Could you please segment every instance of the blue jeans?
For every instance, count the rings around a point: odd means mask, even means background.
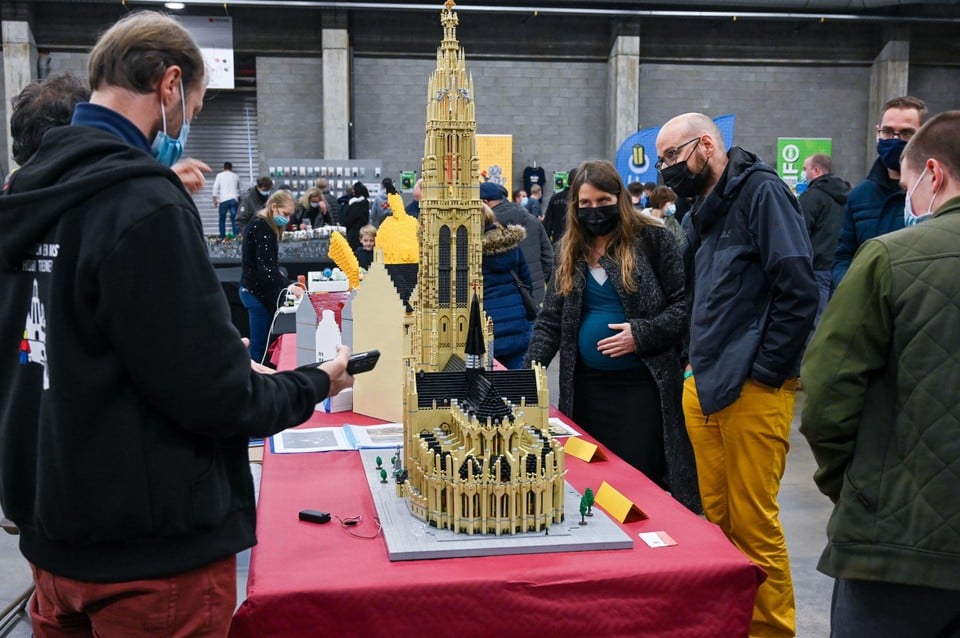
[[[219,229],[220,237],[224,238],[226,234],[225,229],[225,221],[227,213],[229,213],[231,222],[233,236],[236,237],[238,233],[236,222],[236,217],[238,209],[238,203],[236,199],[230,199],[219,203],[218,209],[219,219]]]
[[[263,361],[265,351],[268,343],[270,326],[272,319],[272,314],[262,302],[246,288],[241,287],[239,291],[240,300],[248,312],[250,328],[250,341],[249,348],[251,359],[259,363]]]
[[[828,270],[815,270],[814,273],[819,295],[818,305],[814,325],[818,325],[823,312],[831,295],[832,281],[832,271]]]

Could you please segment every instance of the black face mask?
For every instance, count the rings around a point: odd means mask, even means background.
[[[602,236],[609,234],[618,226],[620,214],[618,204],[589,208],[578,208],[577,213],[577,219],[589,235]]]
[[[704,194],[709,175],[706,170],[708,164],[706,161],[698,173],[692,173],[688,168],[687,159],[665,168],[660,171],[664,184],[672,189],[679,197],[695,197]]]

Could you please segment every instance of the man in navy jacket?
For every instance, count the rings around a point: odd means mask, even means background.
[[[683,406],[688,434],[694,450],[702,504],[707,518],[718,525],[737,547],[765,570],[769,577],[758,589],[750,635],[785,637],[795,635],[794,598],[786,545],[778,514],[777,494],[784,469],[802,348],[813,325],[818,298],[812,263],[812,248],[797,201],[775,171],[754,154],[735,146],[727,152],[717,125],[704,114],[690,113],[676,117],[666,123],[657,137],[658,167],[665,183],[681,197],[700,197],[692,211],[685,257],[690,315],[689,364],[684,376]]]
[[[832,271],[834,289],[839,285],[860,245],[872,238],[904,227],[904,192],[899,185],[900,171],[900,155],[906,143],[924,122],[927,116],[927,108],[923,101],[915,97],[904,96],[891,99],[884,104],[876,131],[878,157],[866,178],[849,193],[845,210]]]

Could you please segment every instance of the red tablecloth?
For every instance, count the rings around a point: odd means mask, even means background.
[[[357,452],[339,452],[275,455],[265,451],[258,514],[258,545],[252,550],[247,599],[238,610],[229,633],[233,638],[320,635],[375,636],[539,637],[544,636],[667,636],[674,638],[746,636],[756,590],[764,573],[731,545],[718,528],[688,512],[644,476],[608,452],[609,461],[588,464],[567,456],[568,480],[579,492],[607,481],[642,508],[650,518],[621,527],[634,538],[634,549],[390,562],[382,536],[371,539],[355,538],[336,522],[320,525],[298,521],[298,511],[305,508],[324,510],[343,517],[361,515],[367,523],[352,529],[355,534],[373,535],[375,510]],[[351,413],[318,414],[302,427],[380,422]],[[652,549],[636,536],[642,531],[665,531],[677,541],[677,546]],[[291,339],[281,347],[280,368],[292,367],[295,356]]]

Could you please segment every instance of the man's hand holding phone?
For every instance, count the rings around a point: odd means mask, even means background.
[[[328,394],[329,398],[336,395],[343,390],[353,386],[354,382],[353,378],[347,371],[350,355],[350,348],[344,345],[337,346],[337,356],[330,360],[326,361],[319,365],[319,368],[327,373],[330,380],[330,389]]]

